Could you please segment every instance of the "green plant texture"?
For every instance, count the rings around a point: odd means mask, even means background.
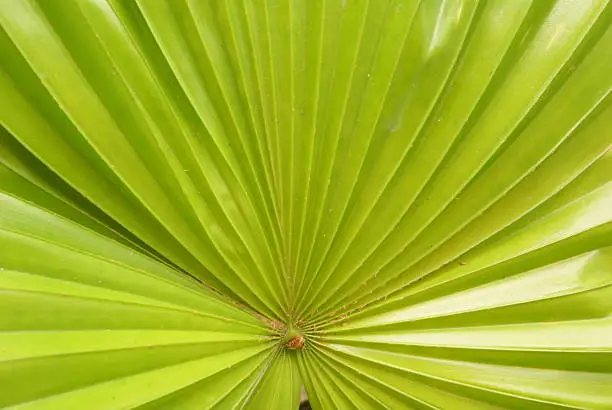
[[[0,408],[43,410],[111,410],[298,409],[303,386],[314,409],[516,410],[612,409],[612,3],[602,0],[0,0]]]

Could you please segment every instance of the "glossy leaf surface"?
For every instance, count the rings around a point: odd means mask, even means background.
[[[484,1],[350,0],[4,0],[0,10],[0,407],[38,409],[120,409],[297,408],[303,385],[314,409],[612,409],[612,24],[612,7],[607,0]]]

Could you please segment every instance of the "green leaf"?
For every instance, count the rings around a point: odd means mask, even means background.
[[[612,7],[607,0],[453,0],[223,0],[4,0],[0,10],[0,407],[42,409],[122,409],[297,408],[303,386],[313,409],[504,409],[610,409],[612,405],[612,75]]]

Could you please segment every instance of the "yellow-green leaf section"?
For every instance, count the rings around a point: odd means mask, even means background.
[[[611,409],[612,397],[612,5],[606,0],[3,0],[0,9],[0,408],[47,409],[296,409],[303,386],[313,409]]]

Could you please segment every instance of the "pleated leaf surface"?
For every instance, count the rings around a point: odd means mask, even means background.
[[[297,409],[303,386],[314,409],[612,409],[612,5],[606,0],[3,0],[0,9],[0,409]]]

